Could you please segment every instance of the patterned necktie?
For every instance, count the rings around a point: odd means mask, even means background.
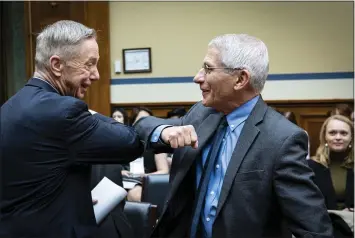
[[[199,221],[206,194],[211,173],[214,167],[219,154],[224,136],[228,123],[225,116],[223,116],[216,131],[210,150],[204,165],[202,175],[199,184],[197,195],[197,200],[196,200],[194,213],[192,223],[190,234],[190,238],[195,238],[198,229]]]

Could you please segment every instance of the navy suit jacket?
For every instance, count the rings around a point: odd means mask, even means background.
[[[47,83],[34,77],[16,94],[1,107],[1,139],[0,143],[1,179],[0,184],[1,188],[0,201],[1,216],[0,225],[0,237],[67,237],[96,237],[97,227],[94,215],[91,194],[91,164],[128,163],[143,154],[143,145],[133,128],[117,123],[113,123],[113,120],[99,114],[91,115],[85,102],[73,97],[59,95],[56,90]]]

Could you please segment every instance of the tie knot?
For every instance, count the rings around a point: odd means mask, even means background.
[[[219,122],[219,127],[223,128],[228,126],[228,122],[226,116],[223,116],[221,119],[220,124]]]

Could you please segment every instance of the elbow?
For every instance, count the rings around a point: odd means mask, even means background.
[[[127,146],[131,148],[129,153],[129,161],[127,162],[130,162],[134,160],[139,157],[141,157],[144,151],[144,143],[139,139],[138,135],[134,132],[132,136],[130,137],[132,138],[130,143],[130,146]]]

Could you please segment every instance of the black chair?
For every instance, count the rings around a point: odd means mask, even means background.
[[[137,238],[146,238],[150,237],[150,235],[156,223],[157,219],[157,206],[149,203],[139,202],[129,202],[127,201],[124,208],[124,212],[130,223],[134,231],[134,237]]]
[[[142,190],[142,194],[141,201],[157,205],[157,213],[158,217],[159,217],[162,211],[169,188],[169,174],[152,174],[144,177],[143,181]]]

